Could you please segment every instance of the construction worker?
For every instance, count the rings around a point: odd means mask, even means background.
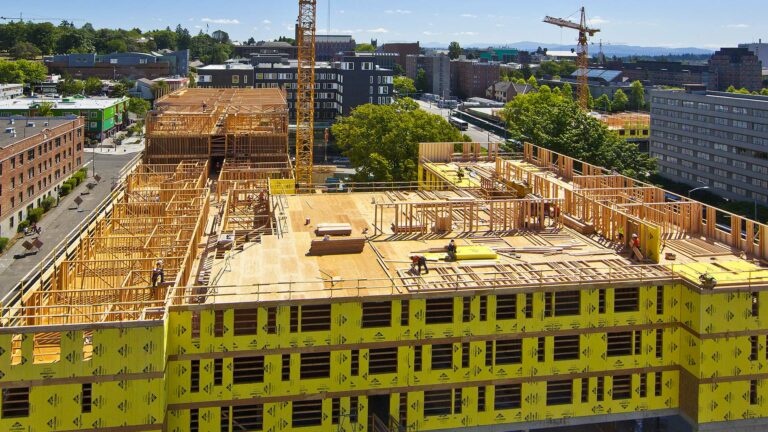
[[[447,247],[446,248],[448,256],[448,260],[451,261],[456,261],[457,247],[454,239],[451,239]]]
[[[464,170],[460,167],[459,166],[457,173],[458,180],[460,184],[463,180],[464,176]]]
[[[424,268],[425,274],[428,274],[428,270],[426,262],[427,262],[426,257],[419,255],[411,255],[411,272],[420,275],[422,266]]]
[[[155,266],[152,271],[151,282],[152,280],[152,288],[156,288],[158,284],[164,283],[164,275],[163,264],[162,260],[158,260]]]

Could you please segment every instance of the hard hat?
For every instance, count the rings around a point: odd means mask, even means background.
[[[637,238],[638,237],[636,233],[635,235],[633,232],[632,236],[633,238]]]

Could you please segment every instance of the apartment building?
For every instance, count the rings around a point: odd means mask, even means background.
[[[755,200],[761,203],[768,203],[768,97],[707,91],[701,86],[688,86],[686,91],[651,91],[651,155],[657,158],[661,175],[672,180],[684,182],[694,187],[709,187],[713,193],[735,200]]]
[[[4,131],[0,137],[0,236],[9,237],[15,233],[19,222],[26,219],[28,210],[40,205],[42,198],[46,196],[55,196],[59,185],[83,165],[84,160],[83,153],[85,120],[79,117],[69,116],[67,117],[13,117],[2,121]]]
[[[404,71],[406,68],[406,60],[409,55],[419,55],[421,52],[419,41],[414,43],[388,43],[381,46],[380,51],[387,53],[394,53],[398,56],[396,62]]]
[[[606,64],[606,68],[621,71],[623,77],[628,81],[640,81],[652,85],[664,85],[668,86],[681,87],[686,84],[708,84],[710,80],[710,73],[708,65],[698,65],[684,64],[683,62],[639,60],[634,62],[611,61]]]
[[[14,99],[23,95],[23,84],[0,84],[0,100]]]
[[[355,53],[337,57],[338,61],[316,63],[315,121],[318,127],[324,127],[333,122],[338,116],[349,115],[356,106],[370,103],[382,105],[392,103],[394,72],[390,69],[382,68],[377,65],[378,57],[367,53]],[[281,56],[253,56],[251,65],[236,64],[207,66],[199,69],[198,86],[202,88],[281,88],[286,90],[290,119],[295,120],[296,112],[297,60],[287,60]]]
[[[474,97],[485,97],[486,91],[489,87],[500,80],[500,63],[461,59],[452,61],[450,66],[451,82],[451,93],[462,99],[466,99]]]
[[[426,92],[446,98],[451,95],[451,63],[448,55],[408,55],[406,58],[406,76],[416,81],[419,70],[424,70],[426,77],[427,85]]]

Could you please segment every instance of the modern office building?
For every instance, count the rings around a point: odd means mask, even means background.
[[[500,65],[496,62],[491,62],[460,59],[451,61],[450,67],[451,81],[451,90],[452,94],[462,99],[467,99],[473,97],[485,97],[487,88],[500,80]]]
[[[417,55],[421,54],[421,50],[419,41],[414,43],[388,43],[381,46],[380,51],[387,53],[393,53],[397,54],[397,58],[396,63],[404,70],[406,70],[406,60],[409,55]]]
[[[392,103],[393,87],[393,71],[377,66],[377,56],[369,53],[352,53],[338,57],[338,61],[316,63],[316,72],[315,113],[316,127],[325,128],[340,115],[349,115],[354,108],[367,103],[380,104],[388,104]],[[283,88],[287,93],[290,120],[295,120],[296,87],[297,83],[297,62],[286,60],[283,56],[253,56],[251,65],[234,64],[228,65],[211,65],[198,69],[198,87],[206,88]]]
[[[768,97],[706,91],[700,86],[689,86],[687,91],[651,91],[651,155],[657,158],[661,175],[672,180],[686,183],[693,187],[708,187],[711,192],[734,200],[768,202]]]
[[[16,233],[19,222],[25,220],[30,209],[40,206],[42,199],[46,196],[57,196],[58,187],[83,165],[84,160],[83,155],[85,121],[82,117],[69,116],[67,117],[14,117],[0,119],[4,131],[0,137],[0,237],[11,237]]]
[[[131,52],[100,55],[95,53],[77,54],[67,54],[48,56],[43,59],[50,73],[66,75],[79,79],[85,79],[91,77],[108,80],[117,80],[121,78],[137,79],[142,78],[154,79],[169,76],[186,76],[189,72],[189,50],[172,51],[168,50],[162,50],[158,52],[146,53]]]
[[[128,118],[125,114],[127,110],[128,98],[84,97],[79,95],[65,98],[19,98],[11,100],[0,101],[0,118],[15,116],[37,116],[41,104],[51,103],[53,116],[63,116],[70,115],[81,116],[85,118],[85,138],[100,141],[113,135],[127,125]]]
[[[723,48],[718,51],[710,58],[709,63],[710,74],[712,78],[708,87],[711,90],[725,91],[728,87],[733,86],[737,89],[745,88],[750,91],[760,91],[762,87],[762,64],[756,54],[747,48]]]
[[[451,96],[451,63],[449,57],[443,53],[438,55],[408,55],[406,58],[406,76],[416,81],[418,76],[419,70],[423,70],[426,77],[426,93],[434,94],[444,98]]]

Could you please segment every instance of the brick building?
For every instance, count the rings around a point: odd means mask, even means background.
[[[731,85],[738,89],[745,88],[750,91],[760,91],[762,87],[762,65],[758,57],[747,48],[722,48],[713,55],[709,62],[709,68],[712,75],[712,80],[708,89],[713,90],[725,91]]]
[[[437,95],[447,99],[451,94],[451,63],[449,57],[444,55],[408,55],[406,58],[406,76],[416,82],[419,70],[424,70],[426,77],[426,87],[425,92]]]
[[[488,88],[500,80],[500,63],[463,60],[464,59],[451,61],[450,69],[451,79],[451,93],[456,96],[462,99],[466,99],[474,97],[485,97]]]
[[[406,62],[407,56],[412,55],[418,56],[421,52],[419,41],[414,43],[391,43],[385,44],[379,49],[383,52],[388,53],[394,53],[398,55],[396,62],[404,71],[406,68]]]
[[[82,117],[69,116],[67,117],[15,117],[8,119],[3,119],[4,129],[0,139],[0,236],[9,237],[16,232],[18,223],[26,218],[29,210],[40,205],[44,196],[56,196],[59,185],[81,167],[84,161],[83,152],[85,122]]]
[[[687,84],[703,84],[708,85],[710,81],[710,73],[708,65],[694,65],[671,61],[653,61],[637,60],[639,61],[625,63],[621,61],[616,61],[608,62],[605,67],[608,69],[621,71],[624,78],[628,81],[640,81],[652,85],[661,85],[677,87],[681,87]]]

